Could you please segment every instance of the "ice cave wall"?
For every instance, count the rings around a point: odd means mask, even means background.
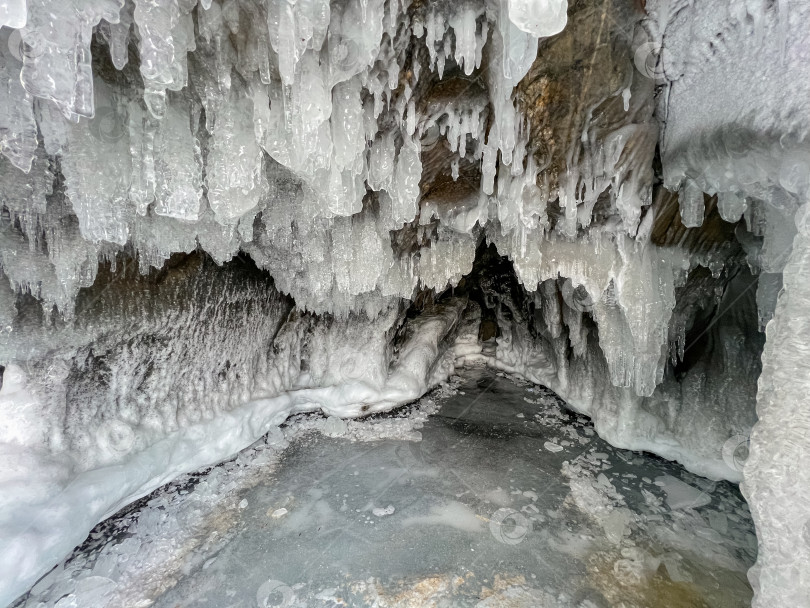
[[[707,475],[741,481],[758,519],[757,605],[772,605],[793,572],[808,572],[808,544],[796,540],[788,556],[778,548],[801,504],[785,500],[794,474],[772,468],[783,448],[780,418],[796,418],[796,463],[806,459],[808,425],[800,404],[774,404],[761,389],[750,462],[744,467],[733,451],[744,444],[754,423],[763,336],[759,331],[779,309],[800,316],[801,303],[775,303],[791,251],[794,214],[807,197],[807,7],[795,1],[15,0],[0,4],[0,287],[3,452],[12,463],[3,482],[3,599],[9,601],[65,554],[101,518],[177,474],[221,460],[264,434],[293,411],[354,416],[392,408],[427,391],[460,361],[486,361],[552,387],[575,408],[594,417],[599,433],[618,446],[651,450]],[[798,354],[773,349],[770,329],[760,387],[769,386],[779,357],[797,367]]]
[[[810,106],[806,103],[810,76],[807,59],[810,48],[810,6],[801,2],[776,2],[763,11],[764,3],[729,4],[723,7],[710,3],[671,15],[666,33],[674,48],[688,51],[663,55],[662,71],[671,83],[666,104],[667,125],[663,135],[664,184],[671,188],[680,187],[683,200],[696,200],[688,193],[698,191],[717,195],[721,214],[731,221],[746,213],[749,230],[762,244],[747,252],[748,264],[759,272],[756,297],[763,325],[769,321],[757,396],[757,422],[750,436],[750,457],[745,463],[742,490],[751,506],[759,542],[758,562],[748,574],[755,591],[754,606],[807,605],[810,597],[810,522],[808,462],[810,458],[810,420],[804,389],[808,376],[806,349],[808,301],[803,294],[807,280],[807,201],[810,194]]]
[[[184,472],[212,465],[263,437],[294,413],[320,410],[329,416],[352,417],[377,413],[414,400],[454,371],[455,357],[449,350],[468,302],[465,298],[445,298],[441,303],[423,302],[418,316],[406,319],[404,306],[398,303],[369,319],[362,311],[340,318],[303,312],[275,288],[271,277],[243,256],[219,266],[202,253],[174,255],[162,270],[140,275],[136,262],[117,260],[116,266],[103,265],[94,285],[78,296],[73,323],[55,327],[45,319],[39,303],[29,296],[20,299],[14,330],[26,334],[28,357],[25,365],[11,364],[4,369],[2,447],[4,463],[0,526],[0,566],[5,574],[0,589],[8,602],[79,544],[98,521]]]

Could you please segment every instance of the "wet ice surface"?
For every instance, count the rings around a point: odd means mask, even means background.
[[[755,560],[756,543],[749,512],[735,485],[716,483],[689,474],[677,465],[643,454],[616,449],[597,438],[589,420],[566,411],[551,392],[483,369],[471,369],[438,395],[430,395],[397,415],[355,423],[304,415],[227,464],[175,481],[97,527],[83,547],[39,582],[18,606],[118,606],[199,607],[286,606],[566,606],[586,608],[614,606],[746,606],[752,593],[744,574]]]

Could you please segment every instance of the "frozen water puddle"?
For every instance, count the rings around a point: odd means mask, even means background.
[[[483,369],[471,369],[445,387],[390,417],[351,422],[304,415],[227,463],[171,483],[97,527],[85,544],[18,601],[17,606],[58,607],[295,607],[377,606],[726,607],[749,605],[751,592],[745,573],[755,560],[756,542],[748,509],[735,486],[695,477],[674,464],[644,454],[615,449],[596,437],[589,420],[566,411],[551,392]]]

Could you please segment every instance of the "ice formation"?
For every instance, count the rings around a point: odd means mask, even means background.
[[[810,595],[808,509],[785,495],[810,483],[790,467],[808,459],[807,420],[800,403],[804,205],[810,192],[807,87],[808,6],[796,2],[651,0],[607,3],[599,12],[562,0],[480,0],[425,2],[406,0],[0,0],[0,362],[5,368],[0,396],[0,449],[13,465],[0,481],[3,577],[0,602],[9,602],[68,551],[98,519],[182,472],[224,459],[294,412],[318,409],[343,418],[383,411],[419,396],[460,362],[482,360],[552,387],[615,445],[655,452],[708,476],[744,482],[760,535],[760,557],[752,574],[757,606],[779,605],[784,589],[795,589],[796,605]],[[745,464],[733,455],[750,437],[752,458]],[[778,547],[789,535],[795,543],[788,559]]]

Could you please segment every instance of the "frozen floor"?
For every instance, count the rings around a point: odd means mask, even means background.
[[[411,606],[732,607],[749,605],[752,592],[744,574],[755,560],[756,542],[749,512],[735,485],[704,480],[656,457],[612,448],[596,436],[588,419],[566,412],[552,392],[481,369],[471,369],[444,388],[392,416],[351,423],[304,415],[227,463],[169,484],[97,527],[83,546],[41,581],[16,605],[46,607],[259,607]]]

